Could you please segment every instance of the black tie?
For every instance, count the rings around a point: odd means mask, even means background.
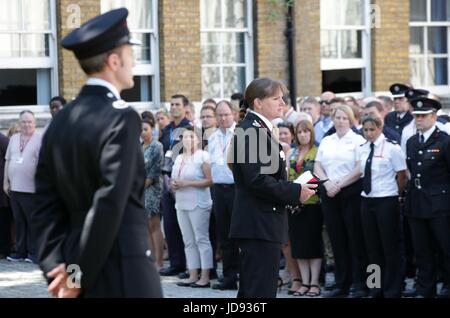
[[[371,143],[370,146],[371,150],[367,160],[366,162],[364,175],[363,184],[363,189],[366,194],[369,194],[371,191],[371,182],[372,180],[371,175],[371,171],[372,161],[374,153],[374,143]]]
[[[424,135],[422,134],[420,134],[420,144],[424,144],[425,140],[424,139]]]

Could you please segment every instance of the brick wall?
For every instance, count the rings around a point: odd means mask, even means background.
[[[409,60],[409,0],[399,0],[395,1],[387,0],[374,0],[373,3],[379,6],[381,21],[381,28],[372,28],[372,77],[373,91],[387,91],[392,83],[397,82],[406,82],[410,81]]]
[[[322,86],[322,76],[320,64],[321,59],[320,46],[320,1],[316,0],[304,0],[297,2],[296,9],[296,53],[297,71],[297,96],[317,96],[321,94]]]
[[[256,77],[261,77],[265,76],[282,81],[287,84],[288,82],[288,62],[286,38],[284,34],[286,27],[285,11],[283,5],[285,0],[270,1],[272,0],[257,0],[252,3],[255,3],[256,21],[254,25],[256,38],[254,50],[255,58],[255,73]]]
[[[64,49],[60,45],[61,39],[73,30],[72,24],[75,11],[71,10],[71,5],[78,5],[80,9],[79,11],[81,24],[92,18],[100,13],[100,0],[62,0],[57,1],[58,49],[58,63],[60,94],[62,95],[68,100],[76,96],[86,79],[86,77],[80,67],[75,57],[72,52]]]
[[[159,0],[160,46],[160,55],[161,101],[169,101],[171,95],[178,93],[185,94],[192,101],[201,101],[201,63],[200,40],[200,1],[196,0]]]

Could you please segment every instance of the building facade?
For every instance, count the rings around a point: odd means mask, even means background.
[[[131,11],[128,22],[133,35],[142,41],[143,47],[136,47],[135,88],[123,93],[123,98],[139,108],[156,108],[176,93],[181,93],[198,102],[207,98],[229,98],[233,92],[242,92],[253,77],[270,76],[289,84],[289,76],[296,76],[296,96],[315,96],[328,89],[342,94],[369,95],[386,91],[393,82],[410,82],[415,86],[425,88],[443,97],[450,96],[449,84],[450,0],[226,0],[0,0],[0,116],[2,129],[24,108],[35,110],[44,121],[48,116],[47,103],[52,96],[62,94],[68,101],[75,96],[85,80],[72,53],[60,48],[60,40],[72,30],[91,17],[114,8],[125,6]],[[288,19],[294,19],[295,64],[289,66],[286,30]],[[293,6],[293,15],[287,15],[289,6]]]

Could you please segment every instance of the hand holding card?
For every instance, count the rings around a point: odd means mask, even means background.
[[[311,172],[309,171],[307,171],[302,174],[295,180],[294,179],[294,183],[301,184],[316,184],[320,185],[327,181],[328,181],[328,179],[324,180],[321,180],[315,175]]]

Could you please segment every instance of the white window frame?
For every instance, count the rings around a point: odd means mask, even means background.
[[[43,100],[46,95],[42,91],[49,92],[53,96],[59,95],[58,66],[57,35],[56,17],[56,0],[49,0],[50,30],[35,30],[25,31],[24,29],[16,31],[0,31],[0,34],[49,34],[49,56],[45,57],[26,57],[0,58],[0,69],[36,69],[37,105],[18,106],[16,105],[0,106],[0,108],[8,107],[12,110],[16,108],[22,109],[26,108],[36,112],[42,112],[44,104],[47,109],[48,107],[48,102],[51,97],[47,100]],[[49,71],[50,79],[48,80],[47,72],[40,72],[40,70],[45,70]],[[21,14],[23,15],[24,10],[21,10]],[[24,20],[22,15],[22,24]],[[19,5],[23,5],[21,1]]]
[[[362,76],[361,80],[362,84],[362,93],[365,95],[372,95],[371,62],[371,22],[369,18],[371,16],[370,7],[370,0],[361,0],[363,3],[363,25],[325,25],[321,16],[320,31],[347,31],[356,30],[361,31],[362,35],[361,37],[362,41],[361,47],[362,51],[361,50],[362,58],[325,58],[321,57],[321,71],[341,70],[350,69],[362,69]],[[341,55],[341,41],[337,41],[338,48],[337,52]],[[345,12],[341,9],[341,21],[344,21]],[[359,92],[351,92],[349,93],[344,93],[345,95],[361,93]]]
[[[229,99],[231,96],[224,96],[224,85],[223,67],[245,67],[245,77],[246,87],[254,78],[254,65],[253,60],[254,56],[253,41],[253,11],[252,0],[246,0],[247,21],[247,28],[200,28],[200,33],[243,33],[244,35],[245,63],[222,63],[223,53],[223,48],[221,44],[219,47],[219,63],[207,63],[205,64],[201,63],[202,75],[204,68],[215,67],[220,69],[220,96],[204,96],[202,91],[202,99],[208,98],[219,99]],[[220,0],[221,4],[221,25],[225,26],[225,15],[222,13],[225,12],[225,0]],[[200,5],[202,4],[199,0]]]
[[[135,102],[129,103],[137,109],[142,111],[157,107],[161,103],[160,90],[160,65],[159,56],[158,11],[158,0],[147,0],[152,2],[152,24],[151,28],[141,29],[130,29],[130,33],[140,33],[149,35],[150,39],[150,55],[151,63],[137,63],[133,69],[133,76],[141,77],[141,85],[140,89],[141,93],[141,98],[150,94],[148,90],[148,80],[153,79],[151,89],[152,101]],[[126,3],[122,0],[123,5]]]
[[[441,21],[431,22],[431,0],[422,0],[426,2],[426,21],[418,21],[414,22],[409,19],[409,27],[423,27],[423,48],[424,52],[419,54],[415,53],[409,53],[410,59],[421,59],[424,64],[425,73],[425,77],[422,83],[418,83],[417,85],[423,88],[428,90],[432,93],[439,95],[450,95],[449,84],[450,86],[450,21]],[[427,70],[428,64],[428,58],[447,58],[447,74],[448,81],[447,85],[440,85],[428,86],[424,84],[429,82],[429,74]],[[447,54],[433,54],[428,53],[428,27],[447,27]]]

